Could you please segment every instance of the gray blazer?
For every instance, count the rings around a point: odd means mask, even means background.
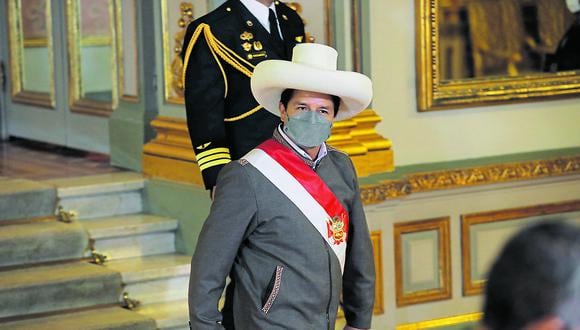
[[[349,213],[350,218],[345,269],[342,276],[338,259],[319,233],[292,202],[286,197],[252,165],[242,161],[231,162],[222,169],[218,178],[215,198],[210,213],[203,226],[192,261],[189,292],[189,310],[192,329],[223,329],[222,316],[217,307],[228,274],[235,285],[226,299],[226,309],[233,312],[232,325],[237,329],[334,329],[341,293],[346,318],[349,325],[359,328],[370,328],[374,299],[375,274],[371,242],[361,200],[355,170],[348,156],[329,147],[327,156],[322,159],[316,171],[338,198]]]

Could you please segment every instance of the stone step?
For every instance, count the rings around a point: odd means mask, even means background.
[[[138,313],[150,318],[154,319],[159,329],[174,330],[185,330],[189,329],[188,323],[189,319],[188,304],[187,300],[182,300],[174,301],[152,304],[144,305],[135,310]]]
[[[54,215],[56,203],[56,191],[54,187],[48,184],[22,179],[3,179],[0,184],[0,222],[4,220],[24,219],[50,216]]]
[[[51,185],[57,188],[58,202],[66,211],[75,211],[80,219],[90,219],[125,214],[138,213],[143,210],[141,192],[145,184],[145,180],[141,174],[129,172],[121,172],[108,174],[73,178],[47,180],[43,182]]]
[[[178,225],[177,220],[153,215],[134,214],[132,215],[112,217],[83,221],[84,226],[88,230],[90,238],[95,240],[95,249],[101,253],[108,255],[110,259],[118,259],[152,255],[167,254],[175,252],[174,232]]]
[[[161,216],[144,214],[132,214],[121,216],[105,217],[82,222],[84,226],[88,231],[91,238],[96,240],[100,239],[138,235],[158,232],[175,231],[179,225],[177,220]]]
[[[181,276],[177,277],[173,277],[128,284],[124,286],[123,291],[128,293],[129,297],[138,301],[142,304],[147,304],[164,302],[187,299],[189,283],[189,276]]]
[[[0,329],[23,330],[60,329],[80,329],[103,330],[107,329],[142,330],[156,329],[156,325],[154,320],[148,316],[124,309],[120,307],[109,307],[105,308],[98,308],[77,312],[72,312],[42,317],[4,323],[0,322]]]
[[[55,265],[31,267],[0,272],[0,318],[56,311],[93,306],[118,303],[121,292],[121,277],[119,273],[101,266],[82,262],[73,262]]]
[[[119,260],[115,260],[105,263],[104,267],[117,271],[121,273],[123,283],[127,284],[180,276],[189,276],[191,258],[190,256],[175,254],[170,254],[166,255],[161,255],[141,257]]]
[[[137,300],[143,304],[148,304],[187,298],[187,291],[189,279],[190,265],[191,257],[183,255],[172,254],[170,255],[165,255],[141,257],[108,262],[104,265],[113,270],[120,272],[123,280],[124,288],[124,292],[128,293],[130,298]]]
[[[41,222],[8,225],[0,227],[0,267],[19,265],[24,265],[54,261],[80,259],[87,250],[89,241],[88,235],[84,227],[78,221],[70,223],[59,222],[54,219]]]

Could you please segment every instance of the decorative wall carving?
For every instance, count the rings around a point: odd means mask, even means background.
[[[173,49],[174,55],[171,65],[172,79],[170,83],[173,91],[176,96],[181,99],[184,97],[184,83],[182,79],[183,75],[183,63],[180,55],[187,27],[194,19],[193,12],[193,4],[187,2],[183,2],[180,4],[181,16],[177,23],[180,29],[175,33],[174,40],[174,45]]]
[[[385,181],[376,185],[361,186],[361,195],[365,204],[373,204],[382,202],[389,199],[400,198],[413,193],[432,191],[507,182],[534,179],[580,173],[580,155],[553,159],[508,163],[461,169],[411,174],[402,179]]]

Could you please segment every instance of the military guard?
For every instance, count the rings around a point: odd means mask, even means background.
[[[336,70],[337,52],[332,48],[324,45],[308,43],[295,46],[292,61],[268,60],[257,65],[251,83],[253,94],[261,105],[270,112],[280,114],[282,124],[274,129],[273,136],[236,161],[228,163],[220,172],[210,213],[203,226],[191,264],[189,295],[190,322],[193,329],[334,329],[339,303],[341,299],[348,329],[370,329],[375,291],[375,276],[372,246],[354,167],[347,155],[326,145],[334,121],[352,118],[367,107],[372,97],[372,82],[360,73]],[[217,306],[228,275],[234,285],[227,286],[224,310],[220,311]]]
[[[305,35],[303,22],[295,11],[280,1],[264,0],[228,0],[218,8],[188,25],[182,49],[184,82],[188,129],[198,164],[207,190],[215,186],[218,172],[226,163],[239,158],[260,143],[269,138],[279,119],[261,107],[252,96],[250,89],[250,79],[254,68],[260,61],[275,59],[289,59],[295,45],[304,41]]]

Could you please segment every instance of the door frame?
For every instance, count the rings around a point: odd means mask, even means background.
[[[0,36],[6,36],[0,39],[0,62],[2,66],[0,69],[0,135],[0,141],[8,138],[7,127],[6,123],[7,119],[6,113],[7,111],[6,105],[7,91],[9,90],[8,81],[7,64],[8,66],[8,50],[7,29],[8,20],[7,19],[7,3],[4,3],[4,7],[0,12],[0,22],[7,22],[4,24],[0,24]]]

